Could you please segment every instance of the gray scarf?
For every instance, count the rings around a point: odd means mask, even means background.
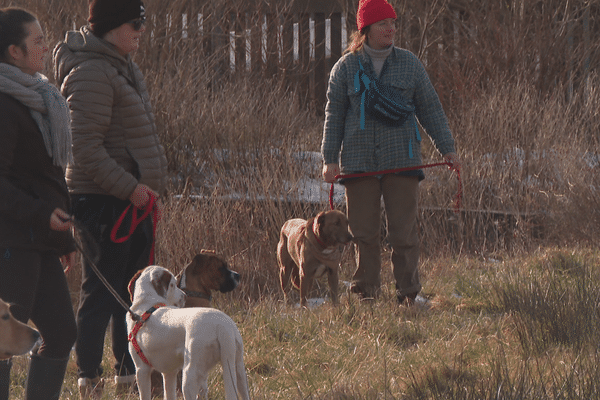
[[[32,76],[23,72],[17,67],[4,63],[0,63],[0,92],[9,95],[28,107],[33,118],[41,131],[48,154],[53,160],[53,164],[64,168],[72,161],[70,117],[68,105],[56,87],[50,84],[45,76],[38,73]]]

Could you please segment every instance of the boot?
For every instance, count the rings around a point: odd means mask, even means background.
[[[69,358],[59,359],[48,358],[33,354],[30,358],[30,362],[27,382],[25,400],[58,400],[60,396],[61,390],[66,369]]]
[[[398,295],[397,297],[399,305],[403,305],[407,307],[411,307],[414,306],[416,297],[417,297],[418,293],[409,293],[411,294],[403,295]]]
[[[12,362],[9,358],[8,360],[0,360],[0,400],[8,400],[9,396],[10,384],[10,373]]]
[[[80,396],[80,400],[96,400],[101,398],[103,392],[104,386],[104,381],[100,376],[93,378],[78,378],[78,384]]]

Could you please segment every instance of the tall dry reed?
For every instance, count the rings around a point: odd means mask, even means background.
[[[450,211],[458,188],[456,177],[443,168],[427,171],[428,178],[422,183],[420,224],[424,255],[526,250],[545,242],[564,243],[592,240],[598,232],[597,156],[598,94],[595,88],[598,43],[589,39],[590,30],[595,27],[598,10],[587,2],[546,2],[542,6],[519,0],[507,3],[451,1],[420,2],[405,0],[396,4],[400,16],[397,43],[414,51],[423,59],[445,106],[464,167],[461,175],[463,188],[461,213]],[[269,76],[254,70],[231,73],[227,51],[218,53],[219,49],[227,48],[232,19],[240,4],[222,1],[216,9],[200,2],[172,1],[168,8],[149,0],[147,6],[150,18],[142,46],[135,58],[142,68],[148,82],[160,132],[169,160],[171,186],[166,196],[167,216],[159,226],[158,260],[180,266],[198,248],[214,248],[235,259],[258,282],[252,292],[260,292],[273,285],[277,232],[287,217],[306,216],[328,208],[326,186],[321,187],[321,201],[308,204],[299,197],[307,178],[320,179],[321,160],[311,152],[319,152],[323,119],[298,93],[297,80],[290,83],[285,72]],[[12,0],[10,4],[23,6],[39,14],[51,44],[61,39],[65,31],[85,24],[87,13],[85,1],[52,0],[50,4],[33,0]],[[263,7],[244,2],[246,28],[266,21]],[[267,20],[277,24],[288,10],[282,2],[267,9],[277,17]],[[220,34],[210,38],[197,24],[201,15],[206,25],[220,29]],[[424,159],[438,162],[440,157],[429,142],[425,141]],[[353,22],[353,5],[347,5],[350,30]],[[184,11],[189,25],[181,25]]]

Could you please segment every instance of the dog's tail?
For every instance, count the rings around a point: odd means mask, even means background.
[[[238,394],[242,400],[250,400],[249,387],[243,357],[244,352],[243,347],[243,343],[239,342],[237,347],[236,360],[236,364],[237,386]]]
[[[236,326],[233,324],[234,329],[225,329],[221,326],[218,327],[218,334],[221,351],[221,360],[223,371],[223,376],[225,387],[225,395],[227,400],[234,399],[250,400],[246,373],[243,358],[243,343]]]

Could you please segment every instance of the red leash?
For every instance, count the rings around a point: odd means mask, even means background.
[[[352,174],[342,174],[334,176],[336,180],[343,178],[354,178],[372,176],[415,170],[419,169],[423,169],[446,165],[451,168],[453,163],[447,162],[442,162],[440,163],[428,164],[424,165],[380,171]],[[458,213],[461,205],[462,195],[462,182],[460,172],[460,170],[457,170],[458,188],[457,193],[455,196],[454,212]],[[334,184],[332,182],[329,195],[329,201],[331,210],[334,210],[333,200]]]
[[[151,193],[149,193],[150,198],[149,201],[145,207],[141,209],[130,204],[123,212],[111,230],[110,237],[114,243],[122,243],[129,239],[139,224],[152,213],[152,222],[153,226],[151,254],[150,253],[149,265],[153,265],[154,261],[155,237],[158,215],[158,209],[156,205],[157,198]],[[117,238],[117,234],[127,214],[130,209],[132,209],[132,219],[128,234],[120,238]],[[141,217],[137,214],[142,211]]]

